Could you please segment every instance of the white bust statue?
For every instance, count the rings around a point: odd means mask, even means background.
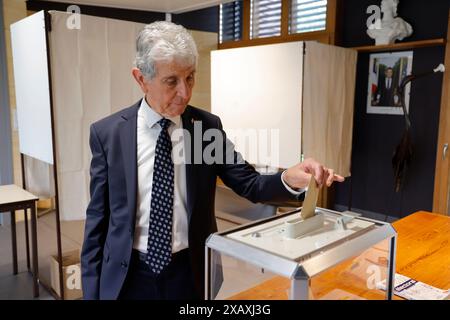
[[[373,39],[375,39],[375,45],[382,45],[393,44],[397,40],[402,40],[412,34],[413,30],[410,24],[405,21],[401,18],[397,16],[397,7],[400,0],[382,0],[381,5],[381,12],[384,14],[380,22],[379,18],[375,23],[370,25],[366,33]]]

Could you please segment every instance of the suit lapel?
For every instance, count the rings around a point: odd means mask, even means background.
[[[193,162],[194,160],[194,127],[193,122],[196,120],[192,117],[189,105],[181,116],[183,125],[183,129],[187,130],[189,134],[191,143],[190,142],[190,146],[189,151],[185,144],[186,164],[186,179],[187,201],[187,206],[189,222],[192,216],[194,207],[194,203],[196,198],[196,177],[197,173],[196,167]]]
[[[120,126],[120,139],[126,183],[126,188],[128,207],[131,214],[133,229],[135,224],[137,191],[137,113],[140,103],[140,101],[130,108],[122,115],[123,121]]]

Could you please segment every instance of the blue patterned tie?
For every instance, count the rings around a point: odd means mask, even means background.
[[[172,147],[172,143],[167,129],[172,122],[168,119],[162,118],[158,123],[162,129],[158,137],[155,152],[155,158],[153,174],[153,179],[151,199],[147,253],[147,260],[146,262],[154,273],[158,274],[171,262],[172,244],[172,220],[174,187],[174,166],[171,155]]]

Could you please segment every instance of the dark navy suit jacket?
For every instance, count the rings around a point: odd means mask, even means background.
[[[130,262],[133,245],[136,211],[137,193],[137,115],[140,101],[132,106],[105,118],[91,125],[90,132],[90,147],[92,153],[90,191],[91,198],[86,213],[85,235],[81,256],[83,299],[116,299],[123,285]],[[272,175],[260,175],[249,163],[217,164],[186,164],[186,182],[187,196],[189,253],[197,290],[200,296],[204,297],[204,249],[205,241],[210,234],[217,231],[214,206],[216,186],[216,178],[220,177],[224,183],[238,194],[254,202],[259,202],[295,200],[294,196],[285,188],[281,181],[280,173]],[[189,105],[181,116],[183,126],[193,137],[194,131],[194,121],[202,121],[202,132],[212,128],[219,129],[226,139],[219,117]],[[233,158],[237,159],[238,155],[235,151]]]

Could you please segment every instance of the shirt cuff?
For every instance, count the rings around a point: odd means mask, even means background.
[[[292,194],[296,196],[297,196],[305,192],[307,192],[307,187],[305,188],[300,188],[296,190],[295,190],[288,186],[288,184],[284,181],[284,177],[286,170],[282,172],[281,176],[281,180],[285,188]]]

